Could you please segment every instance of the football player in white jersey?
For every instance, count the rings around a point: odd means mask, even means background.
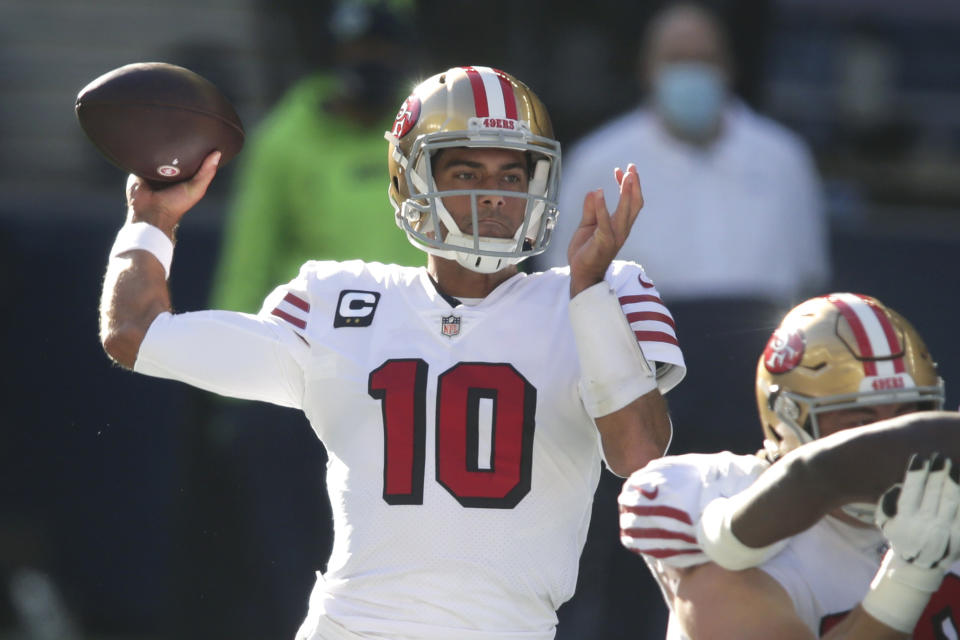
[[[166,281],[174,231],[184,214],[201,199],[217,168],[215,152],[190,181],[156,192],[134,175],[128,179],[128,218],[111,251],[101,304],[101,339],[110,358],[136,372],[178,380],[227,396],[266,401],[303,410],[328,453],[327,483],[336,537],[326,573],[319,575],[298,639],[547,639],[555,637],[556,609],[572,595],[602,462],[623,477],[665,452],[671,429],[662,394],[682,379],[684,366],[671,317],[652,282],[637,264],[614,260],[643,204],[636,168],[615,169],[621,196],[611,214],[600,191],[585,194],[582,218],[569,248],[570,267],[532,274],[520,273],[516,263],[545,249],[556,224],[560,153],[545,107],[527,86],[504,72],[486,67],[459,67],[420,82],[403,105],[387,138],[390,196],[397,223],[411,243],[427,252],[425,268],[361,262],[307,262],[295,279],[268,294],[259,315],[212,311],[173,314]]]
[[[956,638],[960,617],[960,468],[960,415],[941,411],[944,387],[925,344],[907,320],[872,297],[841,293],[810,299],[788,313],[770,339],[757,367],[756,387],[765,448],[755,456],[721,453],[669,456],[654,461],[628,478],[619,497],[622,544],[643,556],[660,585],[670,611],[668,639],[787,638]],[[884,495],[882,510],[872,508],[884,490],[902,479],[904,485]]]

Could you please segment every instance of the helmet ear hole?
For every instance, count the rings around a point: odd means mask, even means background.
[[[767,396],[767,405],[770,410],[775,411],[776,402],[779,397],[781,389],[780,389],[779,385],[770,385]]]

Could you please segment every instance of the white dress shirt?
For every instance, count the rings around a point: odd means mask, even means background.
[[[613,210],[619,197],[613,168],[637,164],[645,205],[619,257],[641,263],[670,301],[724,297],[758,298],[787,303],[826,284],[830,274],[827,223],[822,200],[821,185],[809,149],[797,135],[735,101],[727,107],[720,138],[704,149],[682,142],[669,135],[652,112],[643,108],[624,114],[581,140],[565,155],[560,197],[560,218],[554,238],[538,264],[546,266],[565,265],[568,242],[581,217],[586,192],[603,187],[608,209]]]

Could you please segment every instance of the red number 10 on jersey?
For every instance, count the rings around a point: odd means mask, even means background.
[[[455,365],[438,376],[436,388],[435,455],[436,480],[463,506],[485,508],[514,508],[531,489],[532,451],[535,423],[536,389],[508,363],[462,363]],[[390,504],[423,504],[426,441],[427,363],[420,359],[390,359],[369,375],[368,393],[381,402],[384,428],[384,500]],[[492,408],[489,441],[490,456],[489,465],[482,467],[478,461],[482,428],[480,406],[486,400]]]

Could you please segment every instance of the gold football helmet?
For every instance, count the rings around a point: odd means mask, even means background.
[[[388,162],[390,179],[389,196],[395,210],[396,221],[413,245],[431,254],[455,260],[468,269],[483,273],[491,273],[546,250],[556,222],[560,164],[560,144],[553,137],[552,126],[545,106],[527,86],[503,71],[486,67],[454,67],[420,83],[402,105],[392,129],[384,135],[389,143]],[[431,159],[438,150],[450,147],[499,148],[519,150],[527,154],[530,175],[528,193],[486,190],[481,193],[527,199],[524,220],[513,238],[491,238],[478,235],[477,190],[438,191],[433,176]],[[442,198],[456,195],[471,195],[474,232],[463,233],[442,203]]]
[[[835,293],[805,301],[789,312],[770,338],[758,362],[756,380],[756,395],[765,438],[773,442],[782,440],[772,427],[779,422],[791,428],[801,443],[821,437],[817,416],[823,412],[868,405],[917,402],[925,409],[940,409],[944,401],[944,386],[933,360],[920,336],[906,319],[874,298],[854,293]]]

